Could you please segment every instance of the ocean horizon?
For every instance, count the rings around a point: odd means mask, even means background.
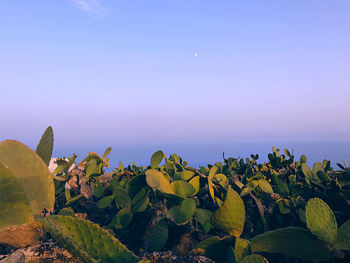
[[[223,153],[225,154],[225,158],[232,157],[236,158],[241,157],[250,157],[251,154],[259,154],[258,162],[268,161],[267,155],[272,152],[272,145],[281,150],[279,154],[283,154],[283,150],[287,149],[294,152],[295,159],[298,160],[302,154],[306,154],[308,161],[309,166],[318,161],[330,160],[333,168],[338,169],[336,163],[350,162],[350,142],[287,142],[274,144],[270,142],[238,142],[234,143],[200,143],[186,144],[182,143],[174,144],[146,144],[92,145],[76,145],[64,146],[58,145],[54,147],[53,157],[69,157],[74,153],[78,156],[77,161],[79,162],[88,155],[89,152],[95,152],[102,155],[107,147],[113,147],[109,157],[111,166],[107,171],[113,170],[118,165],[120,161],[125,165],[131,164],[133,162],[137,165],[146,166],[150,164],[150,160],[153,153],[159,150],[163,151],[167,157],[171,154],[175,153],[181,156],[183,160],[187,161],[189,165],[196,168],[217,162],[223,162]]]

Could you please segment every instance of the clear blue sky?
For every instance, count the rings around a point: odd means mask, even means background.
[[[30,144],[36,142],[45,128],[52,124],[58,144],[76,144],[193,142],[285,140],[339,140],[350,141],[350,0],[264,0],[257,1],[209,0],[50,0],[32,1],[0,0],[0,139],[15,138]]]

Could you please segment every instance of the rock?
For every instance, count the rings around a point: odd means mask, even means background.
[[[16,251],[4,259],[0,260],[0,263],[25,263],[25,256],[22,252],[18,251]]]
[[[23,247],[29,245],[33,245],[39,243],[39,240],[45,236],[46,232],[42,227],[42,226],[37,223],[33,222],[34,223],[29,223],[17,226],[18,225],[3,229],[0,233],[0,243],[6,244],[15,247]]]
[[[2,260],[0,255],[0,263],[43,263],[53,262],[58,263],[63,263],[67,262],[76,263],[81,263],[80,260],[72,256],[72,254],[66,250],[58,246],[58,244],[52,240],[49,240],[45,242],[40,242],[39,244],[19,249],[9,255],[7,255]]]
[[[89,183],[89,179],[85,177],[85,171],[86,161],[81,163],[72,169],[68,174],[68,181],[67,181],[71,188],[71,190],[73,190],[75,195],[81,194],[87,199],[91,198],[93,196],[93,192],[91,187]]]
[[[146,253],[143,255],[143,259],[149,260],[150,263],[184,263],[182,262],[191,263],[215,263],[215,262],[208,258],[204,256],[192,254],[191,253],[185,256],[179,256],[175,255],[170,251],[163,251],[165,252],[160,252]]]

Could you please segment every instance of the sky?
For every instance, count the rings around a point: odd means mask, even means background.
[[[120,144],[188,143],[250,141],[350,141],[350,2],[346,0],[210,0],[36,0],[32,1],[0,0],[0,141],[11,138],[30,144],[36,143],[47,126],[53,126],[56,145]]]

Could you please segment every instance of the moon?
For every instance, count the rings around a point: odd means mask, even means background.
[[[196,57],[199,55],[196,51],[194,54],[195,58]]]

